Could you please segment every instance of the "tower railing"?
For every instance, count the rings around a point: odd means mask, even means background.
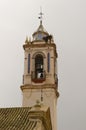
[[[31,78],[33,82],[37,83],[41,83],[46,80],[46,75],[45,71],[40,72],[34,71],[32,71],[31,74]]]

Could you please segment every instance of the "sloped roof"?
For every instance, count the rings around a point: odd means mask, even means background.
[[[0,130],[32,130],[35,126],[37,122],[35,121],[30,121],[29,119],[29,115],[28,117],[30,108],[1,108],[0,111]]]
[[[39,32],[40,32],[44,33],[48,35],[48,33],[45,29],[42,24],[40,24],[37,30],[35,30],[37,31],[32,34],[34,35]]]
[[[44,41],[43,38],[49,35],[48,33],[44,28],[42,24],[42,22],[40,22],[40,24],[38,28],[33,34],[32,37],[33,35],[33,41]]]
[[[47,115],[47,112],[38,110],[36,111],[37,110],[32,111],[34,110],[31,111],[31,108],[27,107],[22,107],[18,108],[0,108],[0,130],[32,130],[36,127],[37,123],[37,119],[41,120],[42,122],[46,122],[48,121],[46,120],[51,120],[46,118],[49,117],[45,115]],[[47,130],[49,129],[50,123],[49,125],[50,121],[47,126],[47,124],[42,124],[45,125],[46,129]],[[44,121],[45,119],[46,121]]]

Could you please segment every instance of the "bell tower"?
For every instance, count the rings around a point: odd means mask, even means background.
[[[50,108],[51,119],[52,125],[52,129],[55,130],[57,129],[57,121],[56,117],[57,113],[57,99],[59,95],[58,90],[58,86],[57,69],[57,57],[58,57],[56,49],[56,44],[54,43],[53,36],[48,33],[44,28],[42,22],[42,11],[40,14],[40,24],[38,28],[32,35],[33,39],[29,41],[27,37],[26,40],[23,46],[24,50],[24,68],[23,81],[23,85],[21,85],[22,95],[23,93],[23,99],[22,106],[25,107],[30,107],[34,105],[37,100],[38,100],[42,103]]]

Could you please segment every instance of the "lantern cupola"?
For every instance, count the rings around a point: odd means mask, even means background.
[[[46,38],[49,34],[48,33],[44,28],[42,24],[42,21],[41,21],[39,26],[36,32],[33,33],[33,41],[43,41],[45,36]]]

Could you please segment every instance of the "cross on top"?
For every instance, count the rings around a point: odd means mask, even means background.
[[[42,15],[43,17],[42,8],[40,8],[40,10],[39,17],[38,17],[40,20],[40,24],[42,24],[42,17],[43,19]]]

